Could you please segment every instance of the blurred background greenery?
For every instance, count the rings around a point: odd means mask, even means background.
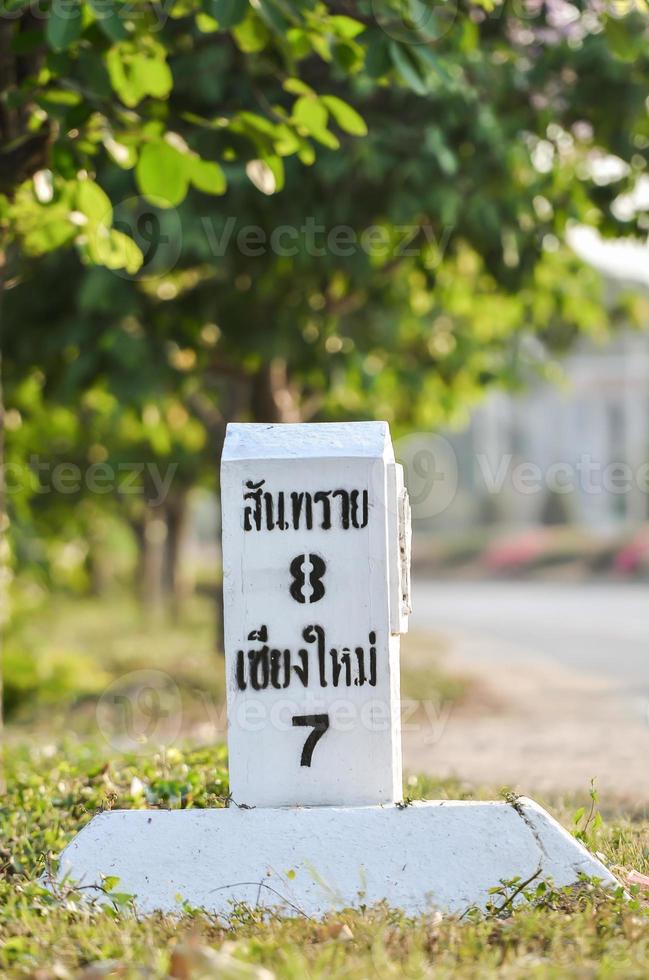
[[[0,33],[0,261],[4,438],[1,575],[5,714],[16,722],[65,725],[72,704],[80,727],[110,680],[138,667],[170,670],[197,713],[201,689],[219,701],[223,684],[219,661],[218,460],[227,422],[386,418],[396,436],[466,427],[475,404],[491,391],[512,392],[557,379],[557,359],[583,342],[602,345],[619,329],[638,332],[649,321],[645,284],[628,281],[606,289],[601,273],[571,246],[571,235],[589,227],[601,238],[646,239],[649,51],[646,2],[450,0],[433,6],[416,0],[176,0],[162,5],[136,0],[58,0],[37,7],[24,0],[3,0]],[[489,574],[521,568],[520,556],[589,557],[610,569],[623,540],[596,546],[573,528],[511,548],[493,549],[492,516],[484,514],[450,538],[423,536],[417,557],[428,568],[467,566]]]

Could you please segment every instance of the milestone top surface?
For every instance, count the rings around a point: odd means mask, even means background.
[[[238,423],[228,423],[222,457],[222,462],[256,459],[270,459],[303,458],[316,459],[360,457],[394,459],[388,424],[380,421],[345,423],[296,423],[292,424]]]

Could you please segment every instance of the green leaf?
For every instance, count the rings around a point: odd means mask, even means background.
[[[79,227],[70,221],[70,216],[75,207],[76,182],[56,182],[51,199],[45,203],[39,202],[36,183],[32,180],[24,183],[19,187],[9,209],[9,216],[21,240],[24,252],[28,255],[41,255],[72,242],[78,233]]]
[[[628,20],[624,19],[619,19],[608,16],[606,20],[605,29],[605,34],[610,48],[616,57],[623,62],[631,62],[635,61],[639,53],[635,35],[630,32],[628,28]]]
[[[196,16],[196,26],[201,33],[207,34],[216,32],[219,28],[219,24],[214,18],[207,14],[200,11]]]
[[[170,92],[173,82],[172,75],[166,60],[166,49],[149,37],[143,37],[135,41],[120,42],[112,46],[107,53],[106,62],[112,86],[126,106],[134,107],[145,97],[165,98]]]
[[[384,33],[380,31],[375,31],[372,35],[370,42],[366,46],[365,64],[368,75],[372,78],[380,78],[388,72],[392,66],[388,41]]]
[[[0,3],[0,15],[2,17],[13,14],[31,5],[31,0],[3,0]],[[13,49],[15,46],[16,37],[12,45]]]
[[[45,35],[49,46],[56,51],[63,51],[80,38],[82,27],[81,9],[79,3],[68,0],[53,0],[47,21]]]
[[[460,43],[460,49],[464,54],[475,51],[479,44],[480,36],[479,30],[477,25],[472,19],[464,18],[462,24]]]
[[[163,140],[146,144],[141,151],[135,172],[137,184],[143,195],[158,206],[162,208],[175,206],[183,200],[187,193],[193,164],[192,158],[183,154],[166,142]]]
[[[422,0],[409,0],[409,15],[407,19],[411,25],[411,29],[421,39],[428,41],[437,41],[440,35],[438,21],[436,14],[436,5]],[[492,4],[489,9],[493,9],[493,0],[485,0],[484,4],[481,0],[474,1],[487,10],[486,3]],[[419,42],[414,46],[419,47]],[[443,5],[439,6],[443,9]]]
[[[128,32],[125,25],[122,21],[120,15],[120,6],[110,0],[89,0],[90,6],[102,31],[110,40],[115,41],[123,40],[128,37]]]
[[[294,61],[299,61],[308,56],[312,52],[312,47],[307,32],[301,29],[291,28],[286,35],[286,40],[290,48],[290,53]]]
[[[328,111],[321,99],[304,96],[296,101],[293,108],[292,122],[319,142],[332,149],[339,149],[340,143],[336,136],[327,129]]]
[[[425,132],[424,143],[425,148],[434,154],[443,173],[448,176],[454,176],[457,172],[459,164],[455,155],[450,149],[444,140],[443,133],[438,127],[428,127]]]
[[[54,250],[73,241],[78,231],[65,219],[58,216],[46,217],[36,226],[29,229],[24,235],[23,244],[26,255],[41,255]]]
[[[276,128],[274,144],[276,152],[281,156],[289,156],[298,151],[300,147],[300,138],[287,124],[279,124]]]
[[[328,116],[327,110],[320,100],[316,98],[307,96],[303,96],[297,99],[293,107],[292,117],[295,124],[300,126],[313,136],[326,128]]]
[[[243,21],[248,11],[249,7],[248,0],[204,0],[203,7],[204,11],[217,21],[220,29],[230,29]]]
[[[129,236],[118,230],[100,225],[93,235],[88,235],[87,250],[87,256],[95,264],[104,266],[109,269],[124,269],[131,275],[137,272],[143,263],[143,255],[139,247]]]
[[[255,4],[260,16],[270,29],[283,37],[285,36],[291,25],[284,15],[278,10],[275,4],[266,0],[255,0]]]
[[[78,183],[76,198],[76,204],[77,210],[84,214],[90,222],[104,224],[108,226],[112,225],[112,204],[105,192],[92,180],[86,179]]]
[[[141,84],[146,94],[159,98],[164,98],[170,93],[173,83],[171,70],[163,58],[148,58],[138,59],[137,66]]]
[[[429,68],[433,70],[441,80],[448,84],[453,84],[454,80],[453,77],[437,54],[426,45],[417,45],[413,51],[414,61],[418,62],[424,72]]]
[[[260,18],[249,12],[243,21],[234,28],[232,32],[234,38],[241,51],[245,53],[254,53],[263,50],[266,46],[270,37],[270,32],[266,25]]]
[[[247,111],[243,111],[236,116],[230,128],[234,131],[238,131],[250,135],[251,132],[266,139],[271,139],[275,138],[276,132],[276,125],[265,117],[258,114]]]
[[[350,17],[343,15],[333,15],[327,19],[327,25],[332,28],[336,34],[340,37],[348,39],[352,39],[365,30],[364,24]]]
[[[51,89],[44,92],[38,101],[48,105],[59,105],[69,107],[79,105],[82,101],[82,97],[79,92],[67,89]]]
[[[292,77],[285,80],[282,87],[287,92],[299,96],[312,96],[315,94],[312,88],[299,78]]]
[[[217,162],[207,161],[197,158],[192,158],[190,174],[191,183],[199,190],[205,193],[216,195],[221,195],[226,191],[227,184],[224,172]]]
[[[423,95],[427,94],[428,88],[424,80],[402,45],[392,41],[389,46],[390,54],[392,62],[398,74],[407,86],[418,95]]]
[[[332,61],[330,38],[322,35],[315,31],[311,31],[308,35],[308,41],[311,47],[320,57],[324,61],[328,63]]]
[[[353,74],[362,68],[364,59],[364,50],[358,42],[351,40],[342,40],[334,43],[332,47],[332,52],[335,62],[342,71],[346,73]]]
[[[363,136],[367,134],[367,127],[364,120],[357,111],[341,99],[335,96],[326,95],[321,97],[320,100],[328,109],[338,125],[346,132],[352,135]]]
[[[315,162],[316,156],[315,151],[311,143],[305,139],[300,139],[300,147],[298,151],[298,157],[301,163],[307,166],[311,166]]]

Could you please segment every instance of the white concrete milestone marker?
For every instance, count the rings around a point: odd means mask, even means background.
[[[234,902],[278,907],[290,914],[321,915],[332,909],[384,901],[413,915],[435,907],[455,912],[487,905],[491,888],[508,879],[545,879],[563,887],[586,875],[616,885],[610,872],[533,801],[470,803],[449,801],[402,804],[401,798],[401,753],[399,723],[399,635],[405,631],[409,609],[409,510],[400,467],[395,464],[387,423],[229,426],[222,461],[224,592],[231,791],[235,805],[225,809],[169,811],[107,811],[96,816],[62,853],[58,876],[86,886],[83,894],[103,900],[102,877],[118,877],[119,891],[133,894],[138,912],[181,911],[183,903],[227,916]]]
[[[404,542],[407,501],[401,469],[395,461],[387,423],[372,422],[343,424],[229,425],[221,467],[226,665],[228,700],[230,787],[235,802],[259,806],[395,803],[402,795],[399,707],[399,634],[406,629],[409,606]]]

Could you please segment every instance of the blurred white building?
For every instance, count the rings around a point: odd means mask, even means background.
[[[555,523],[565,520],[595,526],[605,526],[626,521],[634,523],[649,519],[649,334],[625,333],[603,348],[584,344],[564,361],[566,384],[559,387],[543,385],[522,396],[493,395],[474,413],[468,431],[458,440],[450,436],[460,458],[460,495],[469,488],[476,505],[472,519],[481,524],[490,520],[517,523]]]
[[[488,523],[527,524],[572,522],[601,530],[649,520],[649,332],[624,331],[604,346],[582,341],[562,363],[566,383],[559,386],[540,384],[519,397],[496,392],[473,414],[468,429],[460,434],[445,434],[452,445],[458,461],[458,491],[452,505],[434,523],[451,528]],[[573,246],[608,277],[613,290],[621,285],[649,288],[649,248],[600,242],[590,235]]]

